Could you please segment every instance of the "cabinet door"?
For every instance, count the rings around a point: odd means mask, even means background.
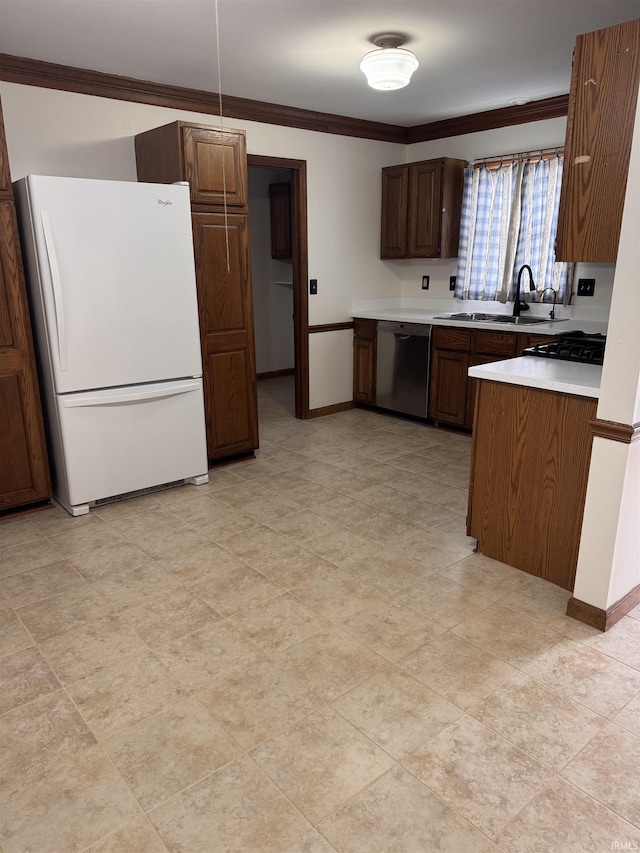
[[[17,225],[13,201],[0,201],[0,510],[44,500],[50,496],[49,473],[31,335],[24,277],[19,249]]]
[[[567,126],[564,169],[557,231],[556,258],[560,261],[616,262],[640,76],[640,20],[633,20],[616,26],[579,36],[575,47]]]
[[[8,157],[7,153],[5,135],[1,105],[0,106],[0,198],[13,198]]]
[[[381,259],[407,258],[407,220],[408,198],[408,166],[402,165],[382,169],[382,208],[381,231]]]
[[[271,238],[271,259],[291,259],[292,255],[291,246],[291,219],[290,182],[282,182],[269,185]]]
[[[228,221],[229,270],[227,268],[225,218],[222,214],[199,213],[192,215],[202,346],[208,454],[211,461],[253,451],[258,445],[257,397],[253,313],[250,272],[247,216],[229,215]]]
[[[354,325],[354,399],[359,402],[375,406],[376,398],[376,320],[356,319]]]
[[[465,425],[467,404],[467,374],[469,363],[469,355],[465,352],[434,349],[431,376],[431,397],[430,416],[435,420],[461,426]]]
[[[443,164],[441,160],[435,160],[410,165],[408,178],[409,188],[408,219],[408,256],[413,257],[440,257],[440,233],[442,202],[442,172]]]
[[[216,130],[182,125],[183,151],[185,166],[185,174],[191,188],[191,199],[194,204],[205,204],[220,207],[224,205],[225,194],[227,206],[238,212],[248,210],[246,148],[244,132],[230,131],[221,132]]]

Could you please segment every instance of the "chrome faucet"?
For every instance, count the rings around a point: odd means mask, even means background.
[[[514,304],[513,309],[512,316],[519,317],[521,312],[529,310],[529,305],[520,299],[521,289],[521,281],[524,270],[527,270],[529,274],[529,290],[533,291],[535,287],[532,270],[529,265],[525,264],[520,269],[518,273],[516,286],[514,290],[513,299]]]

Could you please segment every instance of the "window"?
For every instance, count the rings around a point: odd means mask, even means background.
[[[463,299],[508,301],[521,266],[526,263],[532,268],[536,289],[536,301],[551,300],[554,295],[546,288],[552,288],[559,303],[565,298],[572,265],[555,262],[555,242],[562,173],[563,157],[555,152],[552,156],[539,156],[535,159],[522,155],[504,162],[470,164],[466,170],[455,297]]]

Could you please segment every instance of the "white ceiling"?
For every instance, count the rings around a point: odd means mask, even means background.
[[[511,99],[537,100],[569,92],[572,50],[577,34],[640,17],[640,0],[218,0],[223,93],[238,97],[407,126],[508,106]],[[0,0],[0,52],[173,85],[217,92],[215,0]],[[401,32],[421,63],[408,88],[394,92],[371,91],[358,67],[361,57],[371,47],[370,38],[382,32]]]

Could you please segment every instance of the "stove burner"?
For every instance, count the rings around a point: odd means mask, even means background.
[[[601,365],[603,364],[606,336],[601,334],[590,334],[580,331],[563,333],[554,341],[535,345],[524,350],[524,355],[552,358],[568,361]]]

